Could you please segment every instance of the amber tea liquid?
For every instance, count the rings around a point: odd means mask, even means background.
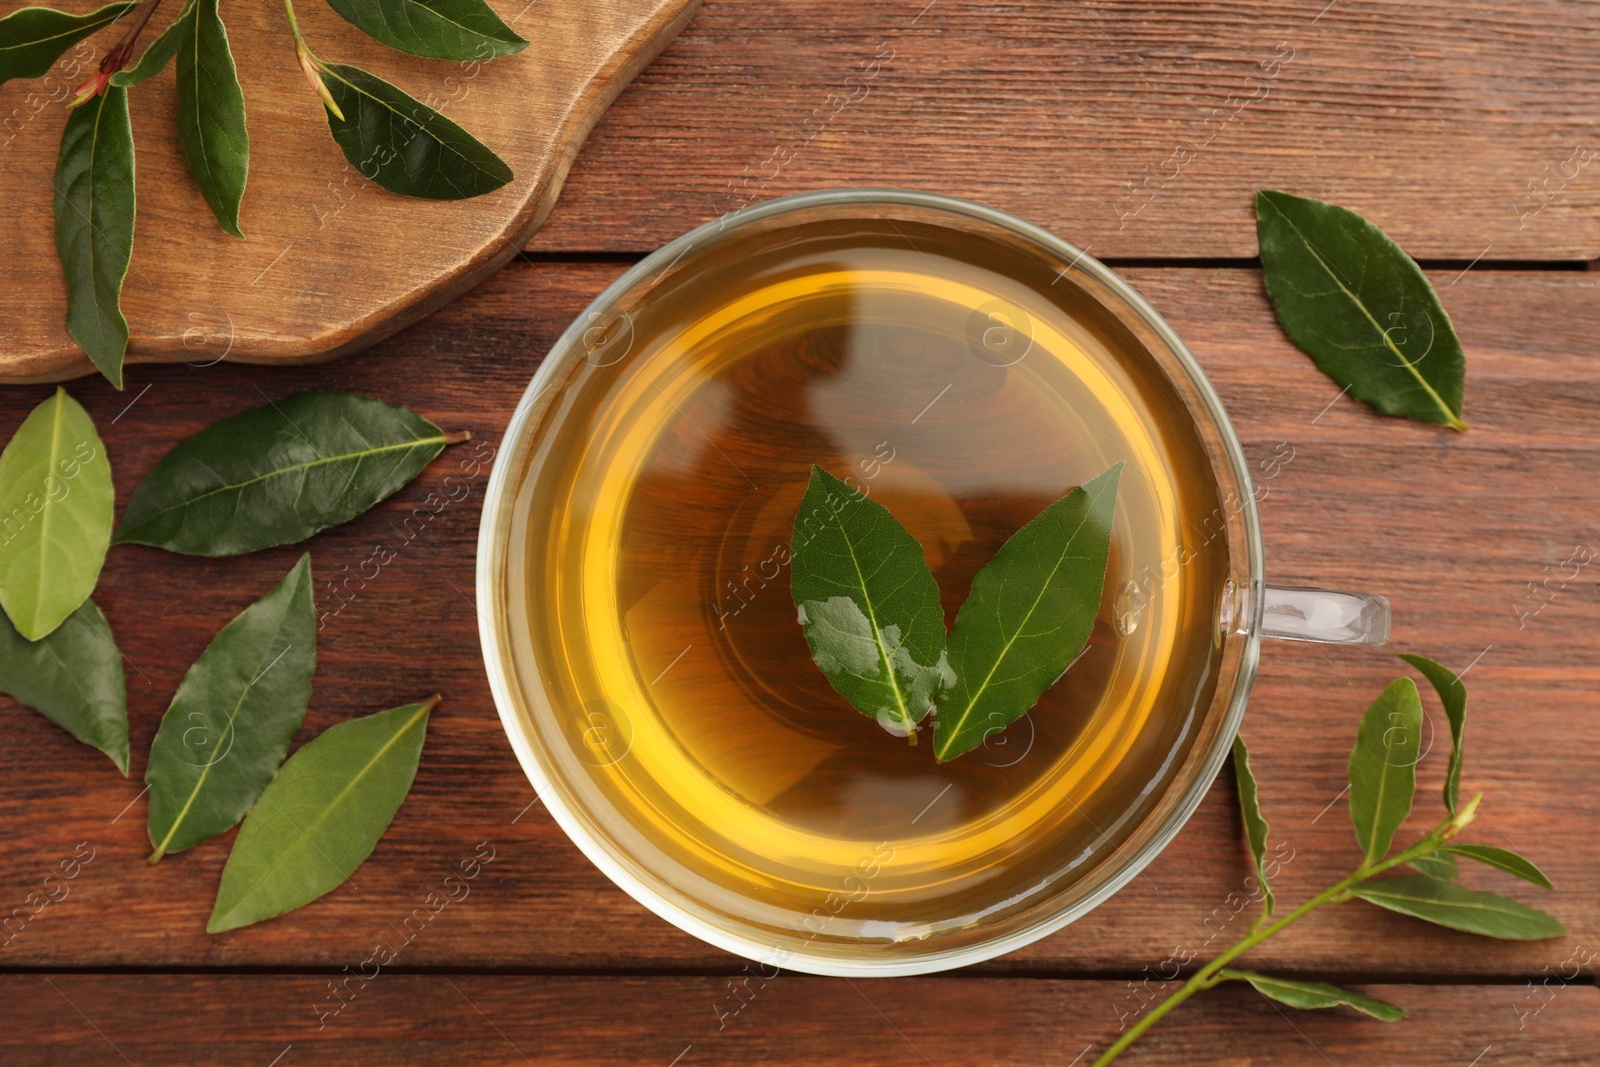
[[[545,743],[597,832],[712,910],[814,943],[922,941],[1028,906],[1115,850],[1162,793],[1210,702],[1218,663],[1217,598],[1228,564],[1211,470],[1172,388],[1128,350],[1132,340],[1075,288],[944,247],[938,230],[851,222],[776,233],[712,264],[716,284],[663,285],[602,329],[604,345],[554,383],[528,501],[525,568],[530,658],[517,671],[545,697]],[[1028,714],[980,748],[945,765],[934,761],[930,718],[915,748],[853,709],[811,662],[788,587],[789,541],[813,462],[883,502],[921,542],[952,621],[976,570],[1040,509],[1121,459],[1125,461],[1102,608],[1086,653]]]

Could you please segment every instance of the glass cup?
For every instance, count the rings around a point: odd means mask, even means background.
[[[543,361],[511,419],[488,486],[479,539],[477,587],[481,640],[491,687],[506,733],[545,806],[574,843],[619,887],[663,919],[719,948],[770,965],[826,975],[907,975],[945,970],[999,956],[1062,928],[1123,887],[1169,843],[1194,811],[1228,756],[1253,681],[1261,637],[1364,646],[1387,639],[1390,606],[1382,597],[1266,584],[1256,498],[1248,463],[1218,396],[1181,339],[1127,283],[1083,251],[1030,224],[988,207],[924,192],[851,189],[789,196],[735,212],[672,241],[624,273],[566,330]],[[528,569],[554,563],[529,558],[529,524],[563,524],[541,489],[540,472],[561,451],[585,447],[568,402],[577,389],[622,373],[641,356],[634,327],[655,303],[715,284],[746,257],[802,247],[816,226],[923,234],[936,256],[978,252],[1046,293],[1070,295],[1117,329],[1122,349],[1155,370],[1173,395],[1224,505],[1213,516],[1226,547],[1225,569],[1212,584],[1216,675],[1177,768],[1088,868],[1063,872],[1022,900],[975,911],[973,919],[910,938],[872,937],[871,924],[834,924],[770,917],[758,904],[688,871],[586,783],[586,775],[629,757],[632,723],[603,701],[571,706],[549,684],[532,631]],[[992,364],[1007,364],[1014,323],[1003,309],[989,313],[999,327]],[[1137,626],[1140,597],[1115,596],[1116,626]],[[877,861],[865,856],[858,871],[840,870],[868,893]],[[589,581],[596,576],[569,574],[562,580]]]

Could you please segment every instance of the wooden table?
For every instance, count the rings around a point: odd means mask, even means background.
[[[363,355],[323,367],[270,370],[233,365],[131,369],[125,394],[90,379],[71,386],[98,421],[115,467],[119,503],[168,447],[214,419],[312,386],[374,393],[493,442],[553,338],[624,265],[684,229],[749,201],[848,182],[933,189],[985,201],[1043,224],[1119,268],[1184,335],[1222,394],[1252,459],[1294,450],[1262,505],[1271,579],[1381,591],[1395,603],[1391,649],[1268,646],[1246,723],[1275,840],[1288,852],[1279,897],[1303,900],[1352,865],[1355,843],[1339,796],[1357,716],[1411,649],[1468,672],[1473,710],[1464,790],[1487,792],[1477,837],[1529,853],[1559,886],[1542,903],[1572,931],[1564,940],[1524,944],[1477,940],[1355,904],[1322,911],[1251,956],[1256,968],[1350,983],[1407,1007],[1412,1018],[1389,1026],[1346,1012],[1283,1012],[1247,989],[1208,992],[1170,1017],[1124,1060],[1130,1064],[1594,1064],[1600,1053],[1599,940],[1600,599],[1594,569],[1543,584],[1579,546],[1600,551],[1600,275],[1586,271],[1600,251],[1600,133],[1600,5],[1529,0],[962,3],[957,0],[794,0],[780,5],[708,2],[691,26],[615,105],[581,153],[560,204],[525,256],[468,296]],[[482,476],[325,625],[305,738],[344,718],[443,691],[413,794],[355,881],[292,916],[214,938],[203,927],[227,848],[216,843],[147,867],[139,775],[158,720],[183,672],[217,628],[283,573],[299,548],[212,562],[132,547],[113,550],[97,594],[128,657],[134,779],[9,700],[0,709],[0,908],[19,906],[62,857],[93,849],[66,898],[33,915],[0,949],[0,1063],[338,1064],[1084,1063],[1151,999],[1177,956],[1206,957],[1248,923],[1228,902],[1247,874],[1231,775],[1224,774],[1186,830],[1136,882],[1090,916],[1027,949],[952,977],[852,982],[784,974],[720,1026],[715,1009],[744,965],[654,918],[599,875],[538,805],[501,732],[480,662],[471,595]],[[1280,335],[1260,284],[1250,195],[1270,186],[1345,203],[1382,225],[1428,268],[1468,352],[1466,435],[1379,417],[1349,401]],[[448,473],[438,464],[384,506],[312,543],[319,580],[357,566]],[[375,978],[345,981],[480,841],[494,851],[466,897],[438,912]],[[0,394],[0,431],[8,435],[45,387]],[[1444,761],[1437,743],[1420,769],[1428,815]],[[1534,900],[1540,893],[1473,870],[1463,879]]]

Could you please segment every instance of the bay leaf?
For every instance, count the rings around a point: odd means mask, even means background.
[[[1265,865],[1269,832],[1269,825],[1260,811],[1258,786],[1250,765],[1248,749],[1241,735],[1235,735],[1232,752],[1246,839],[1252,855],[1257,877],[1262,891],[1265,915],[1272,915],[1275,905],[1275,898],[1271,889]]]
[[[1246,982],[1269,999],[1300,1009],[1325,1009],[1345,1005],[1383,1021],[1397,1021],[1406,1017],[1406,1013],[1398,1006],[1358,994],[1327,983],[1290,980],[1225,967],[1217,973],[1221,978]]]
[[[1453,881],[1458,875],[1458,868],[1453,858],[1444,852],[1435,852],[1414,858],[1408,864],[1420,873],[1442,881]]]
[[[1359,884],[1351,888],[1351,894],[1384,908],[1464,932],[1506,940],[1538,940],[1566,935],[1567,930],[1559,921],[1544,912],[1493,893],[1473,891],[1423,875],[1412,875]]]
[[[187,554],[223,557],[301,541],[321,530],[352,519],[409,482],[447,445],[467,436],[449,433],[402,407],[348,393],[309,391],[233,416],[196,433],[172,449],[134,489],[116,533],[116,544],[145,544]]]
[[[920,544],[884,506],[815,465],[797,516],[791,546],[791,591],[813,659],[839,693],[861,712],[915,745],[917,724],[927,715],[948,669],[945,663],[945,623],[938,589]]]
[[[1102,597],[1121,462],[1052,504],[1010,538],[973,579],[971,591],[957,614],[948,642],[948,660],[956,678],[941,693],[937,703],[935,757],[945,762],[982,744],[986,737],[1023,715],[1065,671],[1086,647]]]
[[[126,778],[128,772],[129,738],[123,663],[107,621],[93,601],[86,601],[49,635],[34,643],[24,639],[4,616],[0,616],[0,691],[35,711],[76,738],[108,755]]]
[[[1453,815],[1457,812],[1459,795],[1459,782],[1464,756],[1464,730],[1467,706],[1467,693],[1465,685],[1457,675],[1442,665],[1426,657],[1410,654],[1402,654],[1397,657],[1417,669],[1430,682],[1441,702],[1450,727],[1452,747],[1443,788],[1443,799],[1447,811]]]
[[[187,0],[177,18],[153,41],[144,50],[137,63],[113,74],[110,80],[111,85],[131,88],[161,72],[177,53],[178,49],[193,33],[191,25],[196,0]]]
[[[113,510],[112,475],[105,449],[87,412],[61,388],[30,412],[0,455],[0,605],[23,638],[36,642],[51,633],[92,595],[109,545]]]
[[[0,85],[13,78],[35,78],[44,76],[70,46],[117,20],[136,6],[136,2],[118,2],[108,4],[89,14],[75,15],[44,7],[24,7],[0,20]]]
[[[1411,810],[1415,786],[1415,765],[1420,757],[1421,709],[1419,693],[1408,677],[1392,681],[1366,711],[1358,732],[1358,740],[1349,761],[1349,806],[1357,837],[1365,852],[1364,866],[1378,861],[1388,852],[1394,835]]]
[[[310,558],[307,553],[272,590],[229,622],[189,669],[164,716],[151,748],[146,775],[149,790],[148,834],[154,849],[150,862],[199,843],[230,828],[243,817],[277,771],[308,707],[315,664],[316,619],[313,604]]]
[[[513,180],[512,170],[493,152],[458,125],[390,83],[352,65],[322,64],[325,84],[344,117],[327,110],[330,131],[351,165],[367,178],[390,192],[429,199],[450,200],[470,198],[498,189]]]
[[[1553,889],[1551,882],[1532,862],[1515,852],[1493,846],[1452,842],[1444,846],[1443,852],[1466,857],[1498,869],[1546,889]]]
[[[177,133],[185,162],[222,229],[231,236],[242,237],[238,219],[248,171],[249,145],[245,122],[245,105],[225,27],[219,15],[218,0],[196,0],[194,8],[184,18],[184,38],[177,52]]]
[[[1258,235],[1266,289],[1285,332],[1324,372],[1356,398],[1386,414],[1467,429],[1461,418],[1465,358],[1450,319],[1419,266],[1383,231],[1355,212],[1319,200],[1263,189],[1256,196]]]
[[[344,883],[367,858],[392,821],[410,789],[417,771],[430,712],[440,700],[438,695],[423,703],[408,705],[334,725],[297,751],[268,785],[241,828],[225,866],[207,932],[220,933],[280,915],[319,898]]]
[[[513,54],[525,48],[528,42],[513,32],[484,0],[328,0],[329,5],[342,17],[385,45],[420,57],[466,61],[483,60]]]
[[[55,243],[67,283],[67,328],[72,337],[111,384],[120,390],[129,329],[120,309],[120,291],[131,258],[135,219],[135,173],[133,141],[125,88],[112,86],[70,112],[64,128],[54,178]]]

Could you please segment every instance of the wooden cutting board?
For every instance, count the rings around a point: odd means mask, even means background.
[[[137,178],[136,243],[121,302],[132,332],[127,362],[305,363],[331,359],[371,344],[442,305],[511,259],[547,216],[584,138],[615,95],[689,22],[700,0],[490,0],[503,19],[531,44],[521,53],[482,64],[420,59],[383,47],[315,0],[296,7],[307,40],[323,60],[352,63],[394,83],[472,132],[511,165],[516,179],[498,191],[467,201],[434,202],[393,195],[364,180],[331,139],[321,105],[299,70],[280,4],[253,0],[223,6],[246,103],[251,166],[241,216],[244,241],[222,234],[183,163],[174,127],[173,67],[130,91]],[[48,79],[0,85],[0,203],[5,206],[0,281],[0,383],[62,380],[94,370],[65,330],[66,292],[54,245],[51,182],[70,89],[89,75],[119,35],[115,26],[70,49]],[[168,0],[142,34],[141,45],[153,41],[182,5]],[[92,10],[97,0],[64,0],[70,11]],[[6,0],[4,14],[23,4]]]

